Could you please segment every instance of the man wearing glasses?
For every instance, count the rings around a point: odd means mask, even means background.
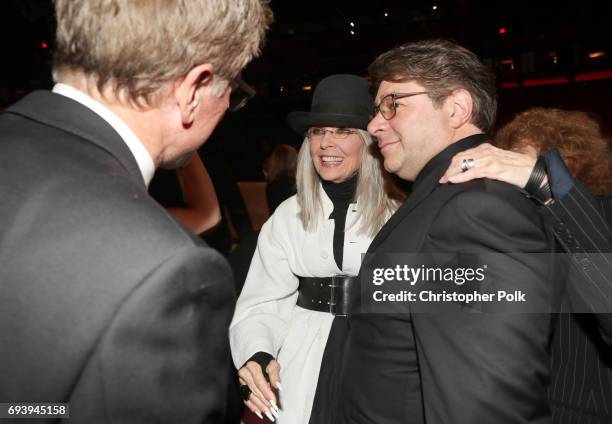
[[[413,183],[411,194],[373,240],[361,268],[362,299],[350,319],[351,328],[342,376],[340,411],[346,423],[399,424],[549,423],[550,417],[546,396],[549,368],[547,343],[551,330],[551,319],[548,311],[552,266],[545,253],[553,250],[553,235],[545,230],[533,202],[509,185],[485,179],[457,185],[438,184],[454,154],[486,142],[496,114],[495,79],[473,53],[451,42],[434,40],[406,44],[380,55],[368,69],[377,89],[374,115],[368,127],[369,132],[377,138],[385,169]],[[531,305],[546,305],[546,309],[519,313],[520,308],[496,301],[474,305],[455,300],[432,305],[414,302],[398,308],[398,302],[374,305],[366,286],[373,281],[367,270],[391,263],[390,254],[429,253],[431,257],[449,259],[456,270],[465,265],[484,266],[484,282],[471,285],[473,292],[489,284],[509,290],[525,287]],[[423,280],[413,286],[417,296],[432,286],[452,292],[463,283],[438,279],[433,283]],[[524,252],[541,254],[530,257],[504,255]],[[466,159],[465,170],[478,165]],[[471,255],[469,265],[462,262],[465,254]],[[504,253],[500,260],[487,255]],[[420,268],[419,263],[409,263],[414,268]]]
[[[221,256],[183,228],[148,195],[146,188],[157,167],[180,167],[207,138],[229,108],[241,106],[252,90],[230,102],[237,89],[249,89],[236,75],[258,53],[273,13],[263,0],[184,0],[150,1],[56,0],[57,33],[53,71],[56,84],[52,90],[31,93],[0,116],[0,360],[0,403],[19,406],[32,402],[69,403],[69,413],[45,417],[49,419],[68,418],[71,423],[222,423],[229,364],[227,333],[235,299],[229,266]]]

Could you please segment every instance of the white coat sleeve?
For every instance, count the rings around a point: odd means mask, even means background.
[[[257,245],[242,292],[238,300],[229,333],[232,356],[236,368],[241,368],[252,355],[260,351],[269,353],[276,358],[287,334],[292,313],[295,307],[298,293],[298,277],[290,270],[289,258],[297,250],[292,245],[295,241],[290,238],[291,226],[294,225],[295,215],[286,213],[288,204],[280,205],[275,214],[262,226]]]

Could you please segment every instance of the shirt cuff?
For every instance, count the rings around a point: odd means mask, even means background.
[[[264,352],[261,351],[256,353],[244,363],[246,364],[246,362],[253,361],[260,365],[264,374],[267,378],[267,374],[266,369],[269,364],[274,358],[270,353]]]
[[[575,185],[575,181],[560,155],[559,151],[556,149],[550,149],[543,154],[547,169],[549,182],[554,199],[558,200],[562,200]]]

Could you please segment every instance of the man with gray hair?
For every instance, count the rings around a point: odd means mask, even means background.
[[[273,15],[266,0],[56,0],[57,36],[53,71],[56,82],[52,92],[40,91],[29,94],[0,116],[0,296],[0,401],[20,405],[33,402],[68,403],[70,423],[217,423],[222,422],[229,365],[227,331],[234,304],[231,272],[225,260],[175,221],[146,192],[156,167],[180,167],[207,138],[229,107],[232,91],[244,85],[238,74],[258,52]]]

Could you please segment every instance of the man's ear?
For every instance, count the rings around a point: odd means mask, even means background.
[[[201,101],[202,92],[198,89],[211,82],[213,74],[213,66],[210,64],[201,64],[193,68],[181,79],[177,81],[174,88],[176,101],[179,108],[183,125],[188,126],[192,124],[194,118],[194,114]]]
[[[457,129],[470,122],[473,110],[473,100],[471,95],[466,89],[456,89],[449,97],[448,102],[449,100],[450,120],[450,124],[452,128]]]

